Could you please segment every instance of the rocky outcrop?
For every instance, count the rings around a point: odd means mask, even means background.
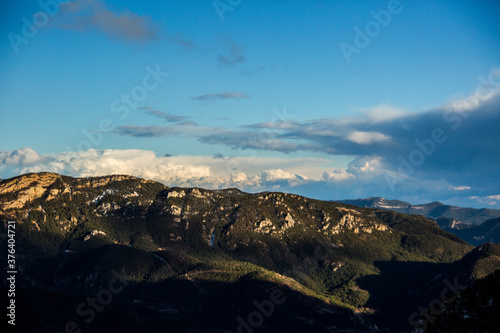
[[[26,203],[39,198],[46,193],[48,188],[58,180],[61,180],[61,176],[53,173],[40,173],[38,174],[30,174],[2,181],[0,184],[0,194],[7,198],[9,198],[8,194],[10,194],[10,200],[0,200],[0,209],[5,211],[11,209],[22,208]],[[60,192],[49,192],[49,195],[56,195]]]
[[[154,183],[153,181],[145,180],[130,176],[124,175],[117,175],[89,178],[73,178],[62,176],[55,173],[43,172],[41,173],[32,173],[4,180],[0,182],[0,210],[5,211],[22,208],[28,203],[42,197],[47,201],[51,201],[65,194],[78,194],[81,190],[106,186],[113,182],[119,182],[123,180],[135,180],[139,183]],[[137,193],[129,195],[137,197]],[[70,180],[72,184],[69,184],[67,180]]]
[[[272,231],[276,229],[276,227],[275,227],[270,219],[267,218],[261,221],[256,224],[256,229],[255,227],[254,232],[264,234],[268,234]]]

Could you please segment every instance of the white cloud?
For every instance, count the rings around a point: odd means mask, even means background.
[[[500,83],[498,80],[500,77],[500,69],[498,69],[490,72],[487,78],[479,77],[479,84],[474,93],[464,98],[457,98],[453,101],[444,106],[445,108],[456,111],[461,112],[468,111],[472,111],[476,109],[482,105],[492,100],[500,94]]]
[[[379,156],[362,156],[351,161],[345,169],[334,166],[332,161],[318,158],[281,158],[248,156],[217,158],[210,156],[157,156],[153,151],[139,150],[91,150],[80,152],[64,152],[56,154],[41,155],[30,148],[22,148],[11,152],[7,151],[0,152],[0,178],[6,178],[30,172],[50,171],[72,176],[97,176],[113,174],[126,174],[159,181],[169,186],[198,187],[213,189],[236,187],[244,191],[253,192],[270,190],[290,192],[324,200],[377,196],[396,198],[414,203],[451,200],[470,206],[500,208],[500,195],[471,198],[469,191],[463,191],[469,196],[453,197],[460,191],[454,190],[465,186],[453,185],[441,179],[435,180],[425,180],[412,177],[399,177],[394,189],[390,189],[386,177],[388,170],[385,160]]]
[[[355,178],[356,177],[352,174],[348,173],[345,169],[335,169],[331,172],[324,172],[322,179],[325,181],[335,181],[333,182],[343,181]]]
[[[153,151],[139,150],[91,150],[79,152],[65,152],[42,156],[30,148],[24,148],[9,152],[0,152],[0,170],[2,179],[24,173],[46,171],[55,172],[72,176],[97,176],[113,174],[126,174],[159,181],[171,186],[197,186],[209,188],[217,188],[233,186],[237,183],[243,190],[253,190],[266,189],[266,184],[284,181],[301,181],[311,176],[319,178],[322,172],[321,165],[328,161],[320,159],[293,159],[254,157],[239,157],[220,159],[215,159],[211,156],[168,156],[158,157]]]
[[[354,160],[349,163],[347,171],[354,175],[361,175],[370,176],[379,175],[386,171],[382,161],[382,157],[378,156],[364,156],[366,157],[361,157]]]
[[[390,137],[378,132],[372,132],[374,131],[369,132],[359,131],[353,131],[349,133],[348,133],[346,137],[346,139],[355,143],[361,144],[362,145],[371,144],[375,142],[385,141],[390,139]]]
[[[487,205],[491,207],[489,208],[493,208],[500,209],[500,195],[494,195],[490,196],[473,196],[468,198],[481,205]]]
[[[402,117],[407,116],[408,112],[396,107],[388,105],[380,105],[372,108],[366,109],[362,111],[366,118],[373,123],[377,123],[396,119]]]
[[[271,169],[264,171],[261,175],[265,181],[273,181],[287,179],[291,179],[304,178],[283,170],[281,169]]]
[[[468,186],[450,186],[450,189],[457,191],[471,190],[470,189],[472,188]]]
[[[17,150],[11,152],[5,151],[0,151],[0,164],[9,165],[13,165],[24,166],[29,165],[43,161],[44,159],[42,156],[32,149],[28,147],[24,147]]]
[[[240,183],[244,183],[248,181],[248,176],[243,172],[238,172],[231,175],[230,182],[234,184]]]

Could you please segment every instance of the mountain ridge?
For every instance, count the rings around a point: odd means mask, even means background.
[[[342,200],[336,201],[356,206],[385,209],[407,214],[415,214],[425,216],[436,221],[439,226],[444,230],[458,236],[473,245],[477,246],[488,241],[499,243],[500,241],[500,210],[484,208],[481,209],[467,208],[445,205],[437,201],[426,204],[414,205],[407,202],[396,200],[389,200],[379,197],[371,197],[364,199],[356,199]]]
[[[434,219],[442,217],[459,219],[462,222],[474,225],[475,224],[480,224],[488,219],[500,217],[500,210],[487,208],[483,208],[477,209],[475,208],[446,205],[438,201],[430,202],[430,203],[414,205],[404,201],[387,199],[380,197],[371,197],[363,199],[351,199],[335,200],[336,202],[340,202],[360,207],[388,209],[397,211],[401,213],[422,215]]]

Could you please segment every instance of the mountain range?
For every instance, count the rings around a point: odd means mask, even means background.
[[[474,280],[494,284],[496,280],[490,278],[500,267],[500,245],[486,243],[476,248],[455,235],[441,229],[436,222],[423,216],[405,214],[378,208],[364,208],[338,202],[321,201],[279,192],[245,193],[236,189],[208,190],[197,188],[171,188],[157,182],[124,175],[82,178],[74,178],[52,173],[36,173],[0,180],[0,223],[6,236],[8,225],[15,223],[16,278],[17,326],[24,331],[57,332],[234,332],[392,332],[420,330],[426,317],[419,309],[427,307],[434,314],[433,300],[442,298],[445,289],[457,293],[473,288]],[[9,237],[1,237],[1,243],[6,249]],[[484,327],[494,327],[492,323],[485,320]],[[4,284],[1,291],[7,293],[8,286]],[[7,255],[1,261],[6,267]]]
[[[484,208],[480,209],[466,208],[448,205],[443,204],[437,201],[425,204],[413,205],[407,202],[396,200],[390,200],[379,197],[371,197],[364,199],[358,199],[340,200],[337,202],[353,205],[360,207],[386,209],[395,211],[406,214],[411,214],[422,215],[435,220],[436,219],[443,217],[457,220],[463,223],[474,225],[478,225],[487,220],[500,217],[500,210]]]
[[[413,205],[407,202],[396,200],[389,200],[379,197],[372,197],[364,199],[339,200],[339,202],[360,207],[364,207],[390,210],[406,214],[412,214],[421,215],[429,218],[435,220],[442,229],[454,234],[472,244],[477,246],[485,242],[500,243],[500,210],[484,208],[480,209],[468,208],[446,205],[439,202],[433,202],[425,204]]]

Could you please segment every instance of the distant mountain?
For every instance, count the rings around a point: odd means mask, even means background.
[[[348,204],[360,207],[387,209],[406,214],[415,214],[425,216],[435,220],[442,217],[456,220],[467,224],[478,225],[489,219],[500,217],[500,210],[484,208],[483,209],[465,208],[455,206],[445,205],[437,201],[425,204],[413,205],[407,202],[395,200],[389,200],[379,197],[369,197],[371,198],[361,199],[339,200],[337,202]]]
[[[74,178],[51,173],[37,173],[6,179],[0,182],[0,225],[5,235],[10,221],[15,221],[16,257],[16,309],[20,331],[53,332],[69,331],[96,332],[334,332],[398,332],[412,329],[408,320],[419,308],[438,298],[449,281],[456,281],[465,286],[500,269],[499,246],[490,244],[475,248],[458,237],[443,230],[433,221],[421,216],[403,214],[385,209],[360,208],[336,202],[321,201],[279,192],[245,193],[236,189],[210,190],[195,188],[171,188],[159,183],[124,175],[84,178]],[[0,246],[7,249],[8,237],[0,237]],[[7,267],[7,256],[2,256],[0,263]],[[0,292],[7,294],[5,283]]]
[[[366,199],[344,200],[336,201],[360,207],[374,208],[390,210],[406,214],[422,215],[434,220],[442,229],[460,237],[473,245],[477,246],[486,242],[500,243],[500,210],[486,208],[482,209],[465,208],[453,206],[445,205],[439,202],[432,202],[427,204],[413,205],[407,202],[396,200],[389,200],[378,197],[371,197]]]
[[[485,242],[500,243],[500,218],[491,219],[486,221],[479,225],[471,225],[462,223],[453,219],[439,218],[436,221],[443,229],[456,235],[473,245],[477,246]]]

